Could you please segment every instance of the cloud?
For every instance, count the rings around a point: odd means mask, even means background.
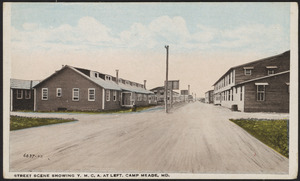
[[[23,24],[23,29],[11,28],[13,50],[30,50],[41,49],[54,51],[55,50],[59,51],[58,47],[67,50],[84,50],[88,51],[106,48],[139,49],[153,49],[167,44],[171,47],[173,52],[192,51],[202,50],[211,51],[217,49],[224,49],[224,51],[230,49],[262,49],[262,50],[275,48],[288,49],[289,45],[289,35],[284,30],[282,26],[278,25],[251,24],[234,27],[230,27],[226,29],[220,29],[213,27],[198,24],[196,31],[192,33],[188,30],[185,18],[178,16],[173,17],[165,16],[158,17],[147,24],[143,23],[133,23],[129,29],[121,31],[119,34],[114,34],[111,28],[105,25],[98,20],[92,17],[87,16],[79,19],[76,25],[72,26],[68,24],[63,24],[57,27],[46,28],[42,28],[37,24],[28,22]]]

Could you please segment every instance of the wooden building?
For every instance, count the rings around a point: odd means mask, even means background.
[[[229,70],[214,83],[214,104],[221,105],[236,110],[248,112],[289,112],[289,94],[290,50],[281,54],[274,56],[262,59],[241,65],[230,68]]]
[[[206,103],[210,104],[214,102],[214,98],[213,100],[214,96],[214,90],[210,90],[206,92],[205,95],[205,103]]]
[[[27,80],[14,79],[10,79],[10,109],[11,111],[24,110],[34,110],[34,95],[33,86],[34,86],[39,83],[39,81]]]
[[[34,87],[36,98],[34,110],[39,111],[52,111],[67,110],[90,111],[115,110],[121,109],[123,107],[132,107],[133,105],[140,106],[145,106],[149,105],[148,96],[154,93],[145,89],[145,85],[122,79],[118,77],[118,71],[116,71],[116,77],[110,75],[86,69],[73,67],[68,65],[66,65],[38,84]]]
[[[149,90],[152,91],[155,95],[155,97],[157,104],[164,104],[165,100],[165,87],[163,86],[158,86],[160,87],[156,87],[152,89]],[[176,102],[180,102],[180,94],[178,92],[174,91],[173,92],[173,103]],[[168,94],[167,96],[168,102],[169,104],[171,94],[170,90],[168,90]]]

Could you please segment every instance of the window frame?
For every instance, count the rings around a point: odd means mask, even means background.
[[[25,99],[31,99],[31,90],[25,90]]]
[[[16,98],[19,99],[23,99],[23,90],[17,89],[17,93]],[[19,96],[19,92],[20,90],[20,95],[22,96]]]
[[[95,95],[96,97],[95,88],[88,88],[88,101],[95,101],[96,98]],[[91,93],[90,90],[91,91],[93,91],[92,95]],[[93,96],[93,98],[90,97]]]
[[[48,100],[48,95],[49,97],[48,92],[48,88],[42,88],[42,100]],[[44,93],[47,95],[45,96],[44,97]],[[47,92],[43,92],[45,91]]]
[[[267,72],[268,75],[272,75],[275,74],[275,69],[268,69]],[[273,73],[270,73],[271,72]]]
[[[106,101],[110,101],[110,90],[105,90],[105,99]]]
[[[62,97],[62,88],[56,88],[56,97]],[[60,94],[60,95],[59,96],[59,94]]]
[[[266,100],[265,97],[265,85],[255,85],[257,86],[257,97],[256,95],[257,99],[255,100],[260,101],[265,101]],[[262,86],[263,88],[263,90],[259,90],[259,87]]]
[[[113,92],[113,101],[117,101],[117,91],[115,89]]]
[[[72,91],[72,101],[79,101],[80,99],[80,89],[78,88],[73,88]],[[78,95],[75,95],[76,92],[78,92]]]
[[[244,75],[252,75],[252,69],[244,69]],[[246,72],[249,71],[248,73]]]

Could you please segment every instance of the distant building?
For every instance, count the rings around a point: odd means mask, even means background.
[[[34,93],[33,86],[35,86],[40,81],[26,80],[14,79],[10,79],[10,109],[11,111],[24,110],[34,110]]]
[[[160,87],[156,87],[152,89],[149,90],[151,91],[155,94],[155,98],[157,102],[157,104],[164,104],[165,96],[165,87],[163,86],[158,86]],[[180,100],[180,94],[178,92],[174,91],[173,92],[173,102],[179,102]],[[170,90],[168,90],[168,96],[167,94],[168,104],[170,100]]]
[[[113,110],[121,109],[123,107],[132,107],[133,105],[140,106],[145,106],[149,105],[148,96],[152,97],[154,93],[145,89],[145,85],[134,82],[128,80],[122,79],[118,77],[118,70],[116,73],[116,77],[98,72],[81,68],[78,68],[67,65],[61,69],[42,81],[34,87],[36,94],[36,98],[35,111],[46,111],[69,110],[90,111]]]
[[[213,100],[214,96],[214,90],[210,90],[206,92],[205,95],[205,103],[206,103],[210,104],[214,102],[214,98]]]
[[[290,72],[290,50],[281,54],[240,65],[231,68],[214,83],[214,104],[218,104],[230,108],[247,112],[289,112],[289,94]]]

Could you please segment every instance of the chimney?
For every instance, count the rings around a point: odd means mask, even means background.
[[[118,85],[118,79],[119,79],[118,75],[118,71],[120,70],[116,69],[116,82]]]
[[[146,80],[144,80],[144,89],[146,89]]]
[[[33,81],[31,79],[30,84],[30,89],[32,89],[32,85]]]

